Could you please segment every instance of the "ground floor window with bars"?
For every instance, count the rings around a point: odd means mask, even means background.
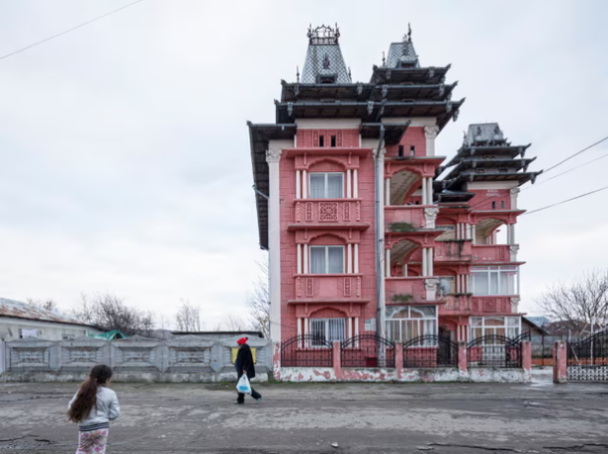
[[[411,306],[403,309],[393,314],[391,318],[386,323],[387,338],[394,342],[406,342],[410,340],[421,336],[437,334],[437,311],[436,306]]]
[[[345,334],[346,328],[345,319],[337,318],[330,318],[328,319],[310,319],[310,331],[312,338],[311,342],[313,347],[326,347],[328,342],[340,341],[341,342],[345,340]]]
[[[521,317],[470,317],[470,335],[469,339],[472,340],[487,336],[500,336],[513,339],[518,337],[521,332]]]

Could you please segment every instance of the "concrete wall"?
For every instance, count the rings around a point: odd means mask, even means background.
[[[65,335],[73,338],[85,336],[89,333],[99,333],[100,331],[90,327],[58,323],[30,320],[8,317],[0,317],[0,337],[4,337],[5,341],[20,339],[20,330],[24,329],[37,331],[37,338],[56,341],[63,340]]]
[[[29,338],[6,343],[5,372],[3,379],[7,381],[81,381],[92,366],[102,363],[109,365],[114,369],[113,381],[154,382],[213,382],[236,379],[236,372],[231,361],[233,348],[237,347],[236,338],[210,339],[198,336],[183,336],[165,340],[149,339],[136,336],[128,339],[110,341],[82,338],[71,341],[51,341]],[[271,346],[266,339],[250,339],[249,344],[256,352],[256,369],[258,381],[266,381],[272,358]]]

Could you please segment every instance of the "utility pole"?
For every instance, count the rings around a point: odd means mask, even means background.
[[[381,153],[384,143],[385,127],[381,123],[378,146],[374,157],[375,159],[375,228],[376,288],[377,311],[376,318],[376,335],[385,338],[384,307],[384,276],[382,262],[384,255],[384,242],[380,234],[385,227],[380,223],[383,219],[381,210],[384,209],[383,202],[380,197],[381,184],[383,184],[383,178],[384,170],[380,165],[380,159]],[[379,345],[379,360],[384,358],[384,347]]]

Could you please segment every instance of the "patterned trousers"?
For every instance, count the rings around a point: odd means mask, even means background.
[[[100,429],[98,430],[83,432],[79,432],[79,439],[78,448],[75,454],[105,454],[106,450],[106,444],[109,432],[109,429]]]

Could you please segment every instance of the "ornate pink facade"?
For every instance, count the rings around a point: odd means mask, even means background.
[[[281,101],[276,103],[276,124],[249,124],[261,246],[270,253],[271,334],[275,342],[306,335],[332,341],[348,339],[364,333],[373,333],[401,343],[423,335],[441,335],[460,342],[490,334],[512,337],[520,335],[518,245],[515,239],[515,223],[522,212],[517,206],[517,188],[537,175],[526,170],[532,160],[523,158],[528,146],[512,146],[496,123],[471,125],[455,157],[445,165],[444,157],[436,156],[435,139],[451,118],[455,120],[464,100],[451,101],[454,84],[444,82],[449,67],[421,67],[409,36],[390,46],[388,59],[374,69],[370,83],[353,83],[340,52],[337,30],[324,27],[309,31],[309,47],[302,74],[295,83],[283,83]],[[377,276],[377,252],[382,276]],[[375,177],[376,160],[380,170]],[[378,220],[375,203],[379,203]]]

